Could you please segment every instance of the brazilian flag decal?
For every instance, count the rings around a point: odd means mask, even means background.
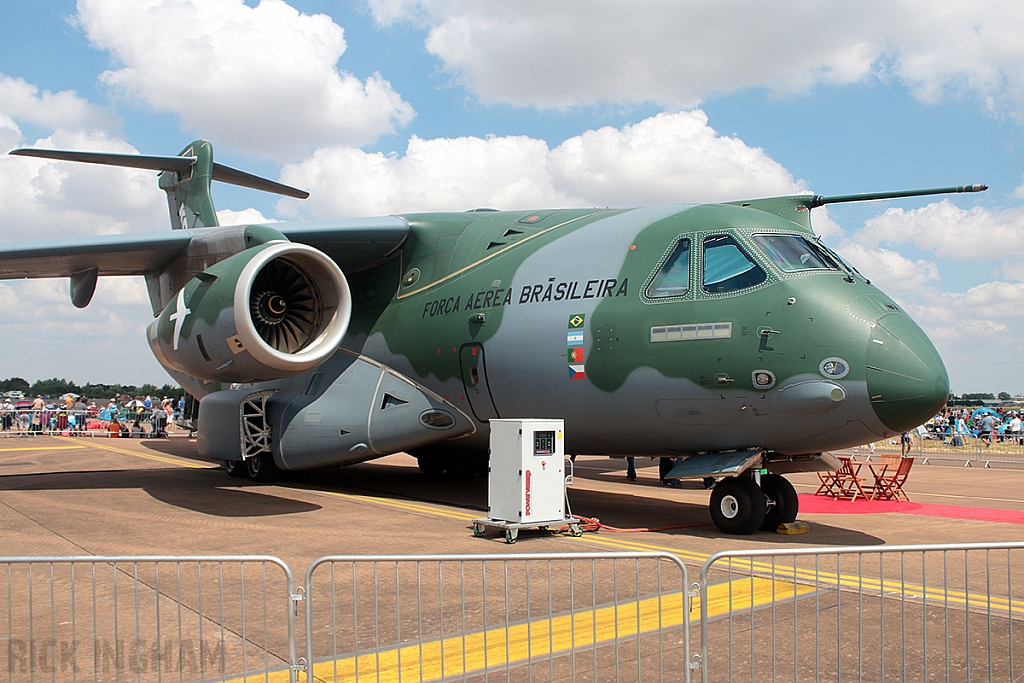
[[[574,314],[569,317],[568,321],[567,344],[567,357],[570,380],[582,380],[586,378],[584,362],[584,330],[585,314]]]

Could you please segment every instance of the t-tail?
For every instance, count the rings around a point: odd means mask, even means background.
[[[189,144],[178,156],[159,156],[25,148],[14,150],[10,154],[160,171],[158,178],[160,187],[167,195],[172,229],[183,229],[220,226],[211,194],[211,181],[214,180],[300,199],[308,198],[309,193],[274,181],[256,176],[215,162],[212,143],[204,140],[197,140]]]

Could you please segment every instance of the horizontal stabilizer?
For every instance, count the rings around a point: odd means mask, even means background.
[[[11,155],[80,162],[159,171],[182,173],[186,172],[198,161],[196,156],[162,156],[40,149],[34,148],[22,148],[11,151]],[[308,192],[295,188],[214,162],[212,166],[212,179],[226,183],[300,199],[309,198]]]
[[[212,166],[212,178],[217,181],[299,199],[305,199],[309,197],[309,193],[305,191],[263,178],[214,162]]]

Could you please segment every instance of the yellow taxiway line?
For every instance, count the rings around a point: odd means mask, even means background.
[[[76,444],[75,446],[64,446],[42,447],[29,447],[7,448],[0,448],[0,452],[25,451],[43,451],[66,450],[83,449],[87,447]]]
[[[990,609],[994,611],[1024,613],[1024,600],[1010,600],[1005,597],[987,595],[949,588],[945,589],[916,583],[851,574],[798,566],[794,569],[791,563],[783,565],[745,557],[739,557],[730,559],[723,558],[714,566],[720,571],[732,570],[768,574],[780,581],[806,583],[829,589],[839,588],[881,593],[890,598],[923,599],[953,606]],[[663,546],[629,539],[588,535],[579,540],[627,551],[670,552],[684,561],[703,564],[710,555]],[[852,555],[848,561],[854,562]]]
[[[682,626],[684,622],[684,597],[678,590],[668,594],[501,627],[370,652],[316,663],[312,669],[315,681],[354,681],[359,677],[384,683],[418,683],[452,677],[475,675],[496,668],[525,664],[531,659],[569,653],[576,650],[613,644],[617,641],[633,641],[639,637]],[[709,587],[709,616],[751,609],[811,592],[811,587],[779,583],[760,578],[746,578]],[[699,619],[700,604],[695,598],[688,606],[691,624]],[[288,671],[282,670],[270,674],[269,681],[287,680]],[[233,682],[267,680],[267,676],[259,675]]]
[[[135,451],[124,449],[98,443],[90,443],[89,446],[109,451],[141,458],[179,466],[183,467],[201,469],[217,469],[207,464],[197,463],[181,458],[142,453]],[[58,439],[71,441],[71,437],[52,437]],[[77,445],[69,448],[84,448],[85,446]]]
[[[907,599],[924,599],[954,606],[966,606],[1004,612],[1024,612],[1024,600],[1010,600],[1004,597],[992,596],[960,590],[946,589],[895,580],[866,577],[856,574],[838,573],[799,567],[793,570],[791,564],[787,566],[743,558],[733,558],[731,562],[732,569],[773,575],[789,583],[813,584],[820,588],[824,586],[883,593],[888,597],[903,597]],[[688,563],[702,565],[711,555],[707,553],[692,551],[622,537],[587,533],[576,540],[618,550],[640,552],[667,552]],[[480,513],[441,508],[432,504],[388,499],[373,496],[339,493],[304,487],[299,488],[335,497],[374,504],[415,513],[454,519],[467,522],[480,517]],[[723,561],[716,565],[719,570],[724,567]]]

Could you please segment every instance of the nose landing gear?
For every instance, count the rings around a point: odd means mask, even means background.
[[[782,476],[770,474],[760,476],[760,487],[751,477],[743,475],[725,478],[718,482],[712,491],[709,507],[713,522],[722,532],[740,535],[750,534],[759,529],[773,531],[781,524],[794,521],[798,511],[798,499],[792,484]]]

